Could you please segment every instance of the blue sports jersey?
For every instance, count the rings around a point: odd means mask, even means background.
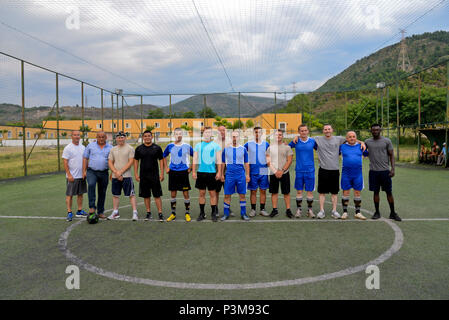
[[[292,140],[289,144],[290,147],[295,149],[296,155],[296,161],[295,172],[315,172],[314,159],[314,150],[316,143],[314,139],[309,137],[306,141],[302,141],[299,137],[296,145]]]
[[[361,146],[358,142],[354,145],[350,145],[347,143],[344,144],[340,145],[340,152],[342,156],[343,162],[343,167],[342,171],[351,172],[361,172],[362,166],[362,156],[368,156],[368,151],[363,152],[361,149]]]
[[[222,153],[222,162],[226,164],[226,179],[230,176],[239,177],[245,178],[245,171],[244,164],[248,162],[248,153],[246,149],[242,146],[234,147],[230,146],[226,147]]]
[[[189,164],[189,156],[193,156],[193,148],[189,144],[183,143],[181,145],[177,145],[174,143],[170,143],[165,149],[163,155],[164,159],[170,155],[170,162],[169,166],[170,170],[177,171],[183,171],[188,170]]]
[[[245,144],[244,147],[247,150],[249,159],[250,169],[250,175],[268,175],[267,169],[268,171],[266,160],[266,151],[270,145],[265,141],[258,143],[254,141],[250,141]]]

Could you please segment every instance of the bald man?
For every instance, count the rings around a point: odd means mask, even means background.
[[[108,184],[108,167],[109,169],[108,160],[109,154],[112,148],[112,145],[108,144],[106,140],[106,136],[105,132],[101,131],[96,134],[96,141],[91,142],[86,148],[83,155],[83,178],[87,178],[89,206],[89,213],[93,213],[97,210],[98,215],[102,219],[106,219],[104,212],[104,207],[106,192]],[[98,184],[98,201],[96,206],[96,188]]]
[[[348,218],[348,206],[351,188],[354,192],[355,219],[366,220],[366,218],[361,213],[361,190],[364,188],[362,166],[362,158],[368,156],[368,151],[362,151],[360,145],[357,141],[357,134],[353,131],[349,131],[346,135],[346,143],[340,145],[340,152],[343,162],[341,180],[341,188],[343,191],[342,202],[343,210],[343,214],[340,218],[344,220]]]

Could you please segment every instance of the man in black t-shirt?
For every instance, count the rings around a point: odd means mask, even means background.
[[[152,143],[153,136],[151,131],[147,130],[143,134],[143,144],[136,148],[134,158],[134,168],[135,178],[139,183],[139,197],[144,198],[144,202],[146,207],[147,213],[145,220],[147,221],[152,219],[150,206],[151,200],[151,194],[155,198],[155,202],[159,213],[159,221],[163,222],[164,218],[162,212],[162,199],[161,201],[162,192],[161,183],[164,179],[164,174],[163,151],[159,145]],[[139,159],[140,161],[140,175],[139,172]],[[160,165],[160,171],[159,169],[158,160]]]

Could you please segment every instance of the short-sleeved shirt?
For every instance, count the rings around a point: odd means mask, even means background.
[[[89,160],[88,164],[88,168],[98,171],[103,171],[108,169],[108,161],[109,153],[113,146],[107,143],[101,148],[97,142],[91,142],[85,149],[83,157]]]
[[[380,137],[379,139],[370,138],[365,141],[366,146],[369,153],[370,165],[370,170],[375,171],[386,171],[390,170],[390,159],[387,151],[393,151],[393,147],[392,143],[390,139],[384,137]]]
[[[80,143],[77,145],[70,143],[65,147],[63,151],[62,158],[68,160],[68,165],[70,173],[74,179],[78,179],[82,178],[83,160],[83,155],[86,148]],[[67,173],[66,176],[67,178]]]
[[[316,145],[316,141],[312,138],[308,137],[306,141],[302,141],[299,137],[296,145],[292,140],[289,144],[290,147],[295,149],[296,158],[296,162],[295,171],[298,172],[305,172],[303,173],[315,172],[314,157],[314,149]]]
[[[350,172],[359,172],[362,168],[362,156],[368,156],[368,151],[363,152],[361,149],[361,145],[357,142],[354,146],[347,143],[340,146],[340,150],[342,157],[342,171]]]
[[[241,146],[234,147],[232,146],[228,146],[223,150],[222,155],[222,162],[226,164],[226,177],[245,177],[245,171],[244,164],[248,162],[248,153],[245,147]]]
[[[170,162],[169,166],[170,170],[177,171],[183,171],[188,170],[190,162],[189,160],[189,156],[193,156],[193,148],[189,144],[183,143],[181,145],[177,145],[174,143],[170,143],[165,149],[163,153],[164,159],[170,155]]]
[[[163,153],[161,148],[159,145],[152,143],[149,147],[144,144],[137,147],[134,155],[134,159],[140,160],[140,171],[139,176],[142,177],[157,178],[159,175],[159,167],[158,160],[163,159]]]
[[[331,136],[329,139],[324,136],[318,136],[314,138],[316,142],[316,148],[318,155],[319,162],[320,168],[327,170],[339,170],[340,165],[339,162],[339,155],[340,145],[346,142],[346,138],[341,136]]]
[[[251,175],[267,175],[266,151],[270,145],[265,141],[258,143],[254,141],[249,141],[244,146],[247,151],[249,156],[250,172]]]
[[[221,147],[216,143],[212,141],[208,142],[203,141],[195,145],[194,151],[198,153],[198,161],[199,163],[198,172],[216,173],[216,156],[217,152],[221,151]]]
[[[287,162],[289,156],[293,156],[293,152],[290,146],[284,143],[279,145],[277,144],[273,144],[269,146],[265,154],[270,156],[271,164],[278,170],[282,170],[282,169]],[[275,172],[273,172],[270,168],[270,174],[275,174]],[[288,172],[290,170],[288,169],[284,171],[284,174]]]
[[[121,170],[122,168],[126,166],[130,159],[134,158],[134,154],[135,154],[134,148],[129,145],[129,144],[126,143],[121,147],[118,145],[112,148],[109,154],[109,160],[113,161],[114,165],[114,166],[117,170]],[[131,167],[122,174],[122,175],[125,179],[126,178],[132,177]],[[117,178],[113,172],[112,174],[112,178]]]

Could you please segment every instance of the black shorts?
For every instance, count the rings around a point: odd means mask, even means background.
[[[162,196],[162,190],[160,181],[158,176],[154,176],[156,177],[140,177],[139,190],[139,197],[146,198],[150,198],[152,195],[154,198],[158,198]]]
[[[283,174],[283,176],[279,179],[274,175],[270,175],[269,178],[269,192],[272,194],[278,194],[279,192],[279,183],[281,187],[281,193],[285,195],[290,193],[290,177],[289,172]]]
[[[197,172],[197,179],[195,184],[195,188],[202,190],[206,190],[207,189],[210,191],[214,190],[215,192],[219,187],[221,191],[221,186],[222,185],[218,186],[218,181],[215,179],[216,173]]]
[[[220,180],[216,180],[216,187],[215,189],[217,193],[220,193],[222,189],[223,185],[224,187],[224,182],[223,182]]]
[[[169,191],[186,191],[191,190],[191,189],[188,170],[178,171],[170,170],[168,174],[168,187]]]
[[[338,194],[339,192],[339,182],[340,174],[339,170],[328,170],[320,168],[319,167],[318,178],[318,193],[321,194],[325,194],[329,193],[334,194]]]
[[[111,188],[113,196],[120,196],[121,194],[122,188],[124,192],[124,195],[128,197],[133,196],[135,196],[134,186],[133,179],[130,177],[126,177],[121,181],[115,178],[112,179],[112,186]]]
[[[370,191],[379,192],[381,187],[383,192],[384,191],[390,193],[392,192],[392,180],[390,176],[390,172],[389,170],[385,171],[374,171],[370,170],[369,173],[369,189]]]

